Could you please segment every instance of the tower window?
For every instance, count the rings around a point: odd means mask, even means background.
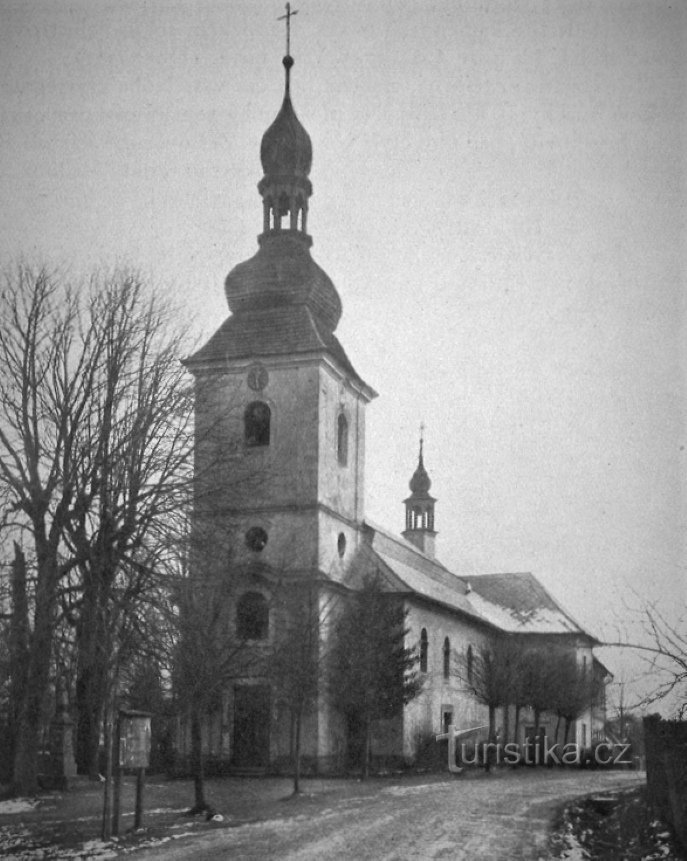
[[[420,643],[420,671],[426,673],[428,665],[428,638],[427,631],[424,627],[421,632]]]
[[[237,604],[237,637],[242,640],[263,640],[267,638],[269,626],[269,610],[267,601],[262,594],[255,592],[247,592],[242,595]]]
[[[244,413],[244,438],[246,446],[250,447],[267,446],[270,444],[270,432],[271,412],[269,406],[265,403],[261,401],[255,401],[248,405]]]
[[[340,413],[338,417],[337,426],[337,455],[339,464],[346,467],[348,460],[348,423],[344,414]]]
[[[448,680],[450,676],[450,641],[447,636],[444,641],[443,650],[443,673],[444,679]]]
[[[473,649],[471,645],[469,645],[467,651],[467,658],[466,662],[467,666],[467,678],[468,684],[472,684],[474,675],[474,658]]]
[[[340,557],[344,557],[346,546],[346,538],[344,533],[339,533],[337,541],[337,550]]]

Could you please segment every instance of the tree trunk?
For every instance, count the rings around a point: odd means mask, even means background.
[[[108,640],[105,619],[106,608],[90,573],[84,576],[84,593],[82,614],[77,631],[77,675],[75,697],[77,710],[76,743],[75,751],[78,773],[87,774],[92,779],[97,779],[99,772],[99,745],[105,700],[107,693],[107,666],[109,658],[102,644]]]
[[[109,657],[103,644],[109,641],[108,625],[111,599],[110,589],[113,578],[112,566],[101,557],[98,562],[92,558],[89,565],[83,568],[84,591],[81,615],[77,630],[77,666],[76,697],[77,716],[75,753],[78,772],[89,776],[93,780],[98,779],[100,769],[99,758],[99,744],[107,691],[107,677]]]
[[[295,719],[294,758],[294,768],[293,793],[297,795],[300,791],[301,750],[301,741],[302,719],[303,710],[301,705],[295,713]]]
[[[78,773],[87,774],[91,780],[97,780],[100,772],[99,752],[100,732],[102,724],[102,704],[104,697],[104,672],[98,672],[98,667],[81,668],[76,681],[75,699],[77,708],[76,743],[75,753]]]
[[[30,641],[26,686],[19,711],[19,721],[16,739],[13,778],[13,791],[24,796],[38,792],[38,758],[44,719],[45,705],[49,684],[54,628],[55,572],[39,559],[35,595],[34,627]]]
[[[9,762],[13,764],[16,747],[16,741],[20,723],[20,712],[24,693],[27,687],[29,648],[29,620],[28,599],[26,589],[26,563],[24,554],[18,544],[14,541],[14,558],[11,569],[11,613],[9,635],[10,678],[8,712],[8,746],[4,752]]]
[[[485,771],[489,772],[491,767],[492,759],[492,750],[491,745],[496,742],[496,733],[495,716],[496,710],[493,705],[489,705],[488,708],[489,717],[488,740],[487,747],[485,753],[484,761]]]
[[[103,841],[108,841],[112,833],[112,807],[113,795],[112,791],[113,761],[116,756],[118,768],[120,755],[119,746],[119,738],[116,739],[116,750],[112,750],[115,744],[114,723],[114,707],[108,703],[104,724],[105,766],[105,781],[103,799],[103,811],[101,837]]]
[[[204,767],[202,747],[202,724],[200,712],[194,707],[191,712],[191,741],[192,769],[194,777],[194,805],[191,811],[193,813],[199,813],[208,809],[208,805],[205,798],[204,791]]]
[[[561,719],[561,715],[558,715],[557,718],[554,741],[557,744],[559,740],[559,734]]]
[[[566,717],[565,719],[564,740],[564,744],[567,744],[568,742],[570,726],[571,726],[571,721],[570,719]]]
[[[503,715],[504,737],[503,739],[504,743],[508,743],[510,740],[510,705],[508,704],[503,707]]]
[[[365,734],[364,739],[364,745],[362,775],[362,779],[366,780],[369,776],[371,749],[371,720],[366,715],[364,723],[364,730]]]
[[[517,743],[518,741],[519,727],[519,723],[521,706],[517,704],[515,705],[514,724],[514,736],[513,740]]]

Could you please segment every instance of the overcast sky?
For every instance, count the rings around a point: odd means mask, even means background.
[[[425,459],[437,501],[438,556],[459,574],[530,570],[594,633],[606,635],[631,590],[670,609],[685,603],[687,519],[685,497],[685,111],[687,7],[678,0],[569,2],[461,0],[302,0],[292,26],[292,101],[314,144],[309,225],[315,258],[334,280],[345,307],[338,334],[356,369],[381,395],[368,407],[367,494],[369,518],[397,532],[404,528],[402,500],[416,463],[419,423],[426,423]],[[57,261],[79,271],[123,261],[146,270],[196,316],[198,330],[208,337],[227,315],[222,281],[230,268],[253,254],[261,227],[259,143],[282,102],[283,4],[264,0],[80,0],[0,0],[0,255]]]

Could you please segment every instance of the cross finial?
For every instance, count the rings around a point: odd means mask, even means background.
[[[286,4],[286,14],[280,17],[276,20],[286,20],[286,56],[290,58],[290,20],[292,16],[298,13],[298,10],[291,10],[290,4],[288,1]]]
[[[424,422],[421,422],[420,427],[420,455],[419,453],[420,460],[422,460],[423,452],[423,438],[424,434],[425,426]]]

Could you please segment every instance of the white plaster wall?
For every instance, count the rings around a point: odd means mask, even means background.
[[[364,496],[364,467],[365,401],[330,365],[321,364],[319,376],[319,440],[320,450],[318,484],[318,500],[350,521],[359,522],[363,519]],[[348,450],[347,465],[341,465],[338,460],[338,418],[341,413],[345,415],[348,425]]]
[[[466,689],[460,678],[465,666],[458,667],[459,657],[465,655],[470,644],[476,651],[484,641],[485,635],[481,629],[438,609],[411,601],[407,604],[409,611],[408,619],[409,633],[407,639],[408,645],[416,645],[419,653],[421,629],[426,628],[428,636],[428,665],[426,674],[420,674],[424,682],[422,692],[404,709],[403,752],[406,758],[411,759],[415,754],[419,737],[441,732],[442,712],[446,706],[453,708],[454,726],[466,728],[488,723],[488,711]],[[443,677],[443,651],[444,639],[449,636],[451,651],[449,680]]]

